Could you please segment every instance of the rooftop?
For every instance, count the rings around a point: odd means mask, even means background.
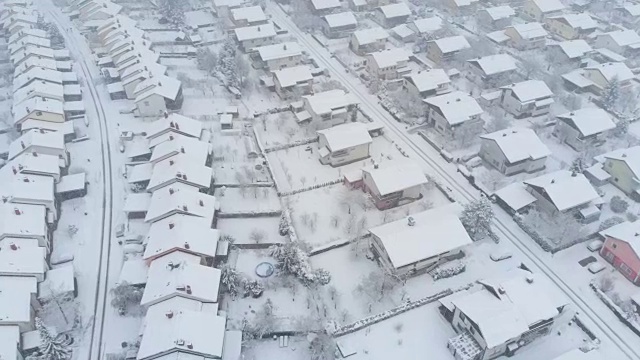
[[[420,33],[424,33],[433,32],[440,29],[442,26],[443,19],[437,16],[432,17],[419,19],[414,20],[412,23],[416,30]]]
[[[510,89],[513,93],[518,99],[521,103],[525,103],[535,101],[554,96],[553,92],[549,88],[544,81],[538,80],[527,80],[521,82],[506,86],[502,87],[502,89]]]
[[[625,221],[625,222],[615,225],[601,232],[602,235],[607,236],[626,242],[633,250],[636,254],[636,256],[640,257],[640,220],[635,220],[637,221],[631,222]]]
[[[231,14],[232,18],[236,21],[245,20],[249,23],[253,23],[266,21],[268,19],[263,10],[260,6],[249,6],[251,7],[237,8],[231,10]]]
[[[609,115],[605,110],[598,108],[585,108],[558,115],[557,117],[573,124],[576,129],[585,137],[606,131],[611,130],[615,128],[615,124]]]
[[[185,252],[203,256],[214,257],[216,253],[217,246],[220,235],[218,229],[212,229],[210,223],[206,220],[202,218],[179,214],[176,214],[151,224],[146,240],[146,249],[144,255],[144,259],[148,259],[162,255],[177,249]]]
[[[38,293],[39,298],[47,299],[56,296],[67,294],[75,291],[74,277],[75,279],[73,264],[68,264],[46,271],[46,279],[38,285],[39,290]]]
[[[635,76],[631,70],[627,66],[627,65],[621,62],[612,62],[608,63],[603,63],[598,65],[585,68],[587,70],[594,70],[600,72],[607,81],[612,81],[615,77],[619,81],[626,81],[634,78]]]
[[[543,190],[558,210],[562,212],[593,201],[600,198],[599,194],[595,190],[583,174],[577,174],[573,175],[570,171],[564,170],[560,170],[555,172],[524,181],[524,184]]]
[[[199,163],[185,155],[185,156],[178,155],[159,162],[154,165],[151,177],[147,187],[148,191],[153,191],[170,185],[176,182],[182,182],[193,186],[197,189],[208,189],[211,185],[213,174],[212,168],[206,166],[202,163]]]
[[[387,19],[399,17],[407,17],[411,15],[411,11],[407,5],[403,2],[398,3],[386,5],[379,7],[379,9]]]
[[[460,91],[456,91],[448,94],[428,98],[424,100],[428,105],[437,108],[450,125],[455,125],[471,119],[472,117],[477,116],[483,113],[482,109],[475,99],[470,96],[466,93]]]
[[[514,163],[524,160],[537,160],[551,155],[550,149],[543,143],[532,129],[524,128],[511,128],[480,136],[484,139],[495,141],[497,145],[510,163]]]
[[[517,66],[514,58],[507,54],[495,54],[469,60],[467,61],[475,65],[483,71],[487,75],[493,75],[509,71],[517,70]]]
[[[312,110],[317,114],[326,114],[331,112],[336,109],[358,104],[359,102],[357,98],[353,94],[347,93],[344,90],[338,89],[317,93],[313,95],[303,96],[303,97],[307,102]]]
[[[379,166],[378,168],[372,167],[363,168],[362,171],[368,173],[381,196],[404,190],[409,188],[427,183],[428,181],[424,173],[416,162],[408,161],[398,161],[394,163]]]
[[[4,323],[10,323],[31,322],[31,296],[37,294],[37,281],[35,277],[9,276],[0,276],[0,326]]]
[[[45,247],[25,246],[16,245],[15,250],[10,247],[4,247],[0,253],[0,275],[15,276],[34,276],[43,278],[47,268],[45,260],[47,255]]]
[[[163,117],[149,124],[147,132],[147,139],[153,139],[165,133],[170,132],[179,133],[190,137],[199,138],[202,132],[203,127],[201,122],[197,120],[176,113],[168,114],[168,117]]]
[[[539,8],[542,13],[546,13],[563,10],[566,7],[558,0],[529,0],[532,1]]]
[[[640,146],[634,146],[624,149],[618,149],[595,157],[596,160],[600,162],[604,162],[608,159],[616,160],[624,162],[629,168],[636,178],[640,179]]]
[[[392,66],[397,66],[401,62],[407,62],[409,59],[410,53],[403,48],[395,48],[391,49],[383,50],[374,52],[368,55],[376,63],[379,68],[384,68]]]
[[[329,150],[333,152],[345,149],[352,147],[371,143],[372,141],[366,125],[362,123],[353,122],[336,126],[323,130],[319,130],[317,133],[325,137]]]
[[[329,26],[330,27],[334,28],[352,25],[357,25],[357,20],[352,12],[348,11],[344,12],[335,14],[326,15],[324,18]]]
[[[301,48],[297,42],[286,42],[277,44],[262,46],[255,48],[259,55],[262,61],[267,61],[285,58],[293,56],[300,56],[302,52]]]
[[[496,21],[498,20],[510,18],[510,17],[515,16],[515,12],[514,9],[507,5],[501,5],[503,6],[499,6],[487,8],[484,10],[488,13],[492,20]]]
[[[325,10],[339,7],[341,6],[339,0],[311,0],[312,5],[315,10]]]
[[[145,222],[154,222],[171,215],[176,214],[184,214],[203,218],[210,222],[213,220],[216,205],[215,202],[215,197],[198,192],[196,188],[190,191],[183,187],[175,187],[171,186],[154,192],[145,218]]]
[[[582,57],[593,50],[591,46],[583,39],[579,39],[575,40],[564,41],[559,43],[556,45],[571,59],[579,58]]]
[[[138,102],[152,95],[156,94],[171,100],[176,100],[181,88],[181,82],[174,78],[164,75],[156,76],[150,77],[139,83],[134,92],[136,95],[135,101]]]
[[[548,36],[546,31],[541,24],[536,22],[531,22],[533,23],[517,24],[506,28],[513,28],[517,34],[524,39],[530,39]]]
[[[553,17],[549,18],[564,22],[570,26],[575,29],[586,30],[591,30],[597,28],[598,24],[589,14],[585,13],[580,13],[576,14],[566,14],[558,16]]]
[[[186,262],[174,263],[165,264],[161,262],[152,262],[149,268],[148,278],[141,302],[141,306],[148,306],[162,301],[169,298],[177,296],[188,298],[204,302],[217,302],[218,300],[221,271],[215,268]]]
[[[273,74],[274,78],[280,83],[281,87],[285,88],[293,86],[300,83],[305,83],[314,79],[310,69],[308,65],[298,65],[300,66],[289,67],[274,71]]]
[[[14,104],[12,111],[14,115],[14,123],[17,123],[24,119],[28,116],[35,112],[44,112],[64,115],[64,106],[63,102],[55,99],[49,99],[41,97],[34,97],[20,103]]]
[[[185,137],[175,137],[174,139],[170,139],[159,144],[153,149],[152,155],[150,160],[152,163],[156,163],[162,160],[181,154],[185,154],[196,163],[204,165],[210,152],[210,144],[203,142],[198,139]]]
[[[629,46],[635,48],[640,47],[640,35],[633,30],[618,30],[611,32],[598,35],[601,36],[608,36],[619,46],[625,47]]]
[[[354,32],[352,36],[354,36],[360,46],[371,44],[376,42],[387,39],[389,36],[388,32],[384,29],[378,26],[374,27],[368,29],[358,30]]]
[[[405,76],[409,81],[415,85],[419,92],[437,89],[439,85],[446,84],[450,83],[450,80],[446,72],[442,69],[434,68],[435,69],[422,70],[417,72],[413,72]]]
[[[49,69],[44,68],[34,67],[14,78],[13,83],[13,90],[15,91],[22,87],[23,87],[33,80],[41,80],[58,84],[62,84],[63,80],[63,76],[61,72],[55,70]]]
[[[451,36],[432,41],[434,42],[442,52],[444,54],[446,54],[462,50],[472,48],[464,36]]]
[[[24,152],[31,152],[36,150],[31,147],[39,147],[57,150],[61,152],[65,151],[64,138],[62,133],[56,132],[44,132],[34,129],[25,133],[20,137],[12,142],[9,147],[9,159],[13,159]]]
[[[244,27],[234,29],[235,34],[239,42],[264,38],[275,37],[276,33],[274,27],[272,23],[268,23],[266,24],[258,25],[254,26]]]

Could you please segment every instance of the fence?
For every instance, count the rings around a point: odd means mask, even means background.
[[[624,324],[633,332],[640,337],[640,325],[635,321],[630,320],[629,318],[620,307],[616,304],[602,291],[593,283],[588,284],[600,299],[609,309],[613,311],[617,318]]]
[[[286,149],[299,146],[306,145],[312,143],[318,142],[318,137],[315,137],[311,138],[303,139],[290,143],[277,145],[269,148],[265,148],[264,150],[264,154],[272,152]]]
[[[336,180],[319,184],[314,185],[309,187],[298,189],[287,192],[281,192],[283,193],[278,192],[278,196],[282,197],[287,196],[293,195],[304,192],[309,191],[320,188],[325,187],[331,186],[336,184],[343,183],[343,179],[341,178]]]

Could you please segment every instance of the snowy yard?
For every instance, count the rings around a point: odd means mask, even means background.
[[[220,211],[224,213],[243,212],[258,212],[279,211],[281,208],[278,196],[273,187],[251,187],[229,188],[223,189],[219,187],[215,191],[214,195],[220,204]]]
[[[235,238],[235,244],[255,244],[255,241],[251,240],[251,235],[254,231],[265,234],[261,242],[264,243],[283,243],[289,239],[281,236],[278,231],[280,219],[279,217],[260,217],[258,218],[245,219],[239,218],[225,218],[217,220],[217,229],[219,229],[222,235],[229,235]]]

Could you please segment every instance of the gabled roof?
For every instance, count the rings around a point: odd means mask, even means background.
[[[26,36],[34,36],[42,38],[48,39],[49,37],[48,33],[45,30],[32,28],[24,28],[26,29],[22,29],[16,33],[11,35],[8,40],[9,44],[17,42],[20,39]]]
[[[152,174],[147,188],[150,192],[170,185],[176,182],[181,182],[193,186],[198,189],[206,189],[210,187],[213,174],[212,168],[206,166],[191,159],[185,155],[182,156],[178,155],[161,161],[154,165]]]
[[[462,50],[472,48],[468,42],[464,36],[451,36],[432,41],[436,44],[443,54],[446,54]]]
[[[8,236],[13,237],[28,237],[41,238],[46,237],[46,227],[45,223],[46,215],[46,207],[42,205],[36,205],[18,204],[4,203],[0,205],[0,239]]]
[[[597,161],[603,162],[607,159],[617,160],[625,163],[636,178],[640,180],[640,146],[634,146],[629,148],[623,149],[618,149],[595,157]]]
[[[333,28],[351,25],[356,26],[358,22],[353,13],[349,11],[340,13],[323,16],[325,20],[329,26],[329,27]]]
[[[168,132],[180,133],[181,134],[199,139],[202,132],[203,127],[201,122],[197,120],[179,114],[173,113],[168,115],[168,117],[163,117],[149,124],[146,137],[150,140]]]
[[[216,204],[215,197],[198,192],[197,189],[188,190],[186,186],[180,187],[171,186],[158,190],[153,193],[145,219],[146,222],[154,222],[174,214],[182,214],[204,218],[208,221],[212,221],[216,208]]]
[[[627,12],[630,16],[636,17],[640,16],[640,4],[628,3],[617,9]]]
[[[591,46],[583,39],[579,39],[575,40],[570,40],[561,42],[556,44],[568,58],[573,59],[582,57],[593,50]]]
[[[547,36],[547,32],[540,23],[536,22],[522,24],[518,24],[511,26],[507,27],[506,29],[512,28],[521,38],[525,39],[529,39]]]
[[[307,101],[312,110],[317,114],[324,114],[329,113],[335,109],[341,108],[359,103],[358,99],[352,94],[340,89],[336,89],[318,93],[302,97]]]
[[[421,92],[436,89],[439,85],[451,83],[446,71],[442,69],[434,68],[411,73],[405,76],[405,78],[415,85],[419,92]]]
[[[302,54],[302,50],[300,46],[297,42],[286,42],[282,43],[257,47],[255,49],[258,53],[263,61],[268,61],[278,59],[286,58],[292,56],[299,56]]]
[[[437,16],[435,16],[426,18],[417,19],[412,22],[413,27],[420,33],[424,33],[431,32],[439,30],[442,26],[443,19]]]
[[[385,5],[378,8],[379,12],[380,10],[386,19],[400,17],[407,17],[411,15],[411,11],[407,5],[403,2],[393,4]]]
[[[602,235],[611,237],[622,241],[627,243],[632,248],[635,253],[637,257],[640,257],[640,236],[637,234],[640,234],[640,220],[635,220],[637,221],[631,222],[625,221],[625,222],[615,225],[601,232]]]
[[[596,71],[602,74],[606,81],[612,81],[615,77],[619,81],[626,81],[634,78],[635,76],[631,70],[627,66],[627,65],[621,62],[613,62],[611,63],[604,63],[588,67],[584,69],[588,71],[592,70]]]
[[[34,129],[27,132],[17,139],[12,142],[9,147],[9,159],[13,159],[25,151],[30,151],[31,147],[35,146],[53,149],[61,151],[65,151],[64,138],[62,133],[54,132],[42,132]]]
[[[64,103],[55,99],[48,99],[40,97],[35,97],[13,105],[12,111],[14,115],[14,124],[19,122],[34,112],[45,112],[64,115]]]
[[[493,21],[510,18],[510,17],[515,16],[515,11],[510,6],[506,5],[492,7],[484,9],[489,16],[490,16]]]
[[[150,162],[154,163],[168,158],[182,154],[186,154],[189,158],[198,164],[204,165],[210,152],[210,145],[207,143],[194,138],[181,137],[177,137],[172,140],[165,141],[157,145],[153,150]]]
[[[324,10],[329,9],[336,8],[341,6],[339,0],[311,0],[312,6],[315,10]]]
[[[612,32],[601,34],[597,37],[603,36],[607,36],[611,38],[618,46],[625,47],[629,46],[630,47],[636,48],[640,47],[640,35],[633,30],[618,30]]]
[[[300,83],[305,83],[314,79],[310,69],[308,65],[298,65],[300,66],[289,67],[273,71],[273,75],[276,80],[280,83],[281,87],[285,88],[293,86]]]
[[[146,240],[146,247],[144,255],[144,260],[162,255],[177,249],[177,250],[202,256],[215,257],[217,246],[220,235],[218,229],[212,229],[210,223],[206,220],[202,218],[177,214],[166,218],[151,224]]]
[[[51,42],[49,39],[35,36],[28,35],[16,41],[8,46],[10,53],[14,53],[23,47],[32,46],[47,48],[51,48]]]
[[[61,84],[63,83],[63,77],[61,72],[54,70],[41,68],[32,68],[26,72],[14,78],[13,83],[13,87],[14,91],[26,85],[30,82],[34,80],[41,80],[54,83]]]
[[[59,177],[60,173],[60,168],[57,156],[45,154],[38,154],[35,156],[31,153],[24,153],[11,160],[1,172],[4,170],[24,174],[44,174],[56,177]]]
[[[548,87],[544,81],[538,80],[527,80],[521,82],[506,86],[500,88],[503,89],[510,89],[517,98],[521,103],[525,103],[554,96],[554,94]]]
[[[598,108],[585,108],[577,110],[571,112],[562,114],[557,116],[558,118],[569,122],[584,136],[588,136],[610,130],[615,129],[615,124],[609,115],[605,110]]]
[[[357,146],[372,143],[366,124],[355,122],[335,126],[324,130],[317,131],[317,133],[325,137],[329,150],[333,152]]]
[[[418,164],[412,161],[399,161],[394,163],[382,165],[377,168],[373,167],[367,167],[362,169],[362,171],[368,173],[381,196],[387,195],[395,192],[402,191],[409,188],[427,183],[428,181],[424,173]]]
[[[510,163],[514,163],[520,161],[529,159],[534,160],[540,159],[549,156],[551,153],[547,147],[539,138],[533,130],[526,128],[511,128],[480,136],[483,139],[491,140],[495,142]]]
[[[591,202],[601,197],[598,194],[583,174],[575,174],[575,177],[570,171],[560,170],[555,172],[547,174],[528,180],[524,181],[525,184],[540,189],[545,192],[549,199],[560,212]]]
[[[528,0],[533,2],[538,8],[542,13],[546,13],[563,10],[566,7],[558,0]]]
[[[15,91],[13,97],[14,104],[19,104],[28,99],[32,97],[41,96],[45,96],[54,99],[64,99],[64,86],[60,84],[43,81],[35,81],[30,84]]]
[[[433,107],[437,108],[447,122],[451,125],[455,125],[471,119],[471,117],[479,115],[483,113],[482,109],[475,99],[461,91],[456,91],[451,93],[425,99],[424,102]]]
[[[152,95],[159,95],[167,99],[176,100],[181,88],[181,82],[174,78],[164,75],[160,76],[155,76],[146,79],[137,85],[135,93],[137,93],[135,102],[139,102]]]
[[[378,26],[370,28],[356,31],[351,35],[355,38],[359,45],[365,45],[377,42],[378,41],[387,39],[389,36],[388,32],[384,29]]]
[[[571,27],[575,29],[586,30],[597,29],[598,24],[589,14],[585,13],[580,13],[578,14],[566,14],[548,18],[566,23]]]
[[[507,54],[495,54],[469,60],[467,61],[475,65],[487,75],[492,75],[504,72],[516,70],[517,66],[514,58]]]
[[[272,23],[268,23],[266,24],[237,28],[233,30],[239,42],[264,38],[275,37],[276,35],[275,29]]]
[[[245,20],[249,23],[262,22],[268,19],[261,7],[256,5],[257,6],[252,6],[248,7],[233,9],[231,10],[231,14],[232,18],[236,21]]]
[[[152,262],[149,268],[148,279],[143,296],[140,303],[143,306],[148,306],[174,296],[179,296],[209,303],[218,301],[220,278],[222,272],[218,269],[197,264],[183,262],[181,263],[167,264]]]
[[[376,63],[379,68],[384,68],[397,65],[401,62],[407,62],[409,59],[410,53],[403,48],[394,48],[392,49],[382,50],[368,54],[372,61]]]

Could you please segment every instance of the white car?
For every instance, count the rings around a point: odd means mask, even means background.
[[[603,241],[599,240],[594,240],[587,245],[587,249],[592,252],[598,251],[602,248],[603,244]]]
[[[594,262],[589,265],[588,268],[589,271],[594,274],[598,273],[604,270],[605,268],[605,267],[602,263],[598,262]]]

